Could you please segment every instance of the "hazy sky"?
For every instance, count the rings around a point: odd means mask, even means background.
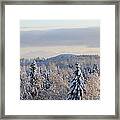
[[[99,27],[100,23],[99,24],[99,20],[21,20],[20,23],[20,30],[22,31],[37,30],[41,30],[52,29],[67,28],[80,28],[95,27]]]
[[[48,57],[55,56],[59,54],[69,53],[72,54],[98,54],[101,52],[99,51],[100,45],[100,21],[98,20],[21,20],[20,23],[20,54],[22,59],[22,57],[26,58],[43,57]]]
[[[35,58],[39,56],[39,57],[44,58],[42,57],[46,58],[56,56],[60,54],[70,54],[81,55],[83,54],[88,55],[92,55],[90,54],[95,55],[99,55],[100,53],[100,49],[98,48],[89,48],[82,46],[84,47],[78,46],[74,46],[76,47],[70,46],[61,46],[63,47],[59,46],[55,46],[53,47],[28,47],[22,48],[20,49],[21,53],[21,58]]]

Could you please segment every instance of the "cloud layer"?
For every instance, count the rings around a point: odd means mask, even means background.
[[[25,31],[21,31],[20,34],[20,39],[21,47],[26,47],[49,46],[72,46],[70,45],[74,46],[76,45],[90,47],[99,47],[100,45],[100,28],[98,27],[91,27],[89,28],[80,28],[62,29],[58,29],[42,30]]]

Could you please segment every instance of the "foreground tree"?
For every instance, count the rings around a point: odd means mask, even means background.
[[[30,94],[31,94],[33,99],[35,99],[35,97],[36,97],[38,93],[36,92],[38,92],[36,84],[37,84],[37,65],[35,60],[34,59],[30,66],[30,83],[31,89]]]
[[[86,94],[85,85],[84,78],[79,65],[77,62],[76,66],[76,70],[74,74],[75,74],[75,75],[74,79],[70,82],[70,91],[69,91],[67,99],[70,100],[82,100],[83,98],[83,94]]]

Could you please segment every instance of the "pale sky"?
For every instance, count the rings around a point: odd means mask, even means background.
[[[99,27],[100,23],[100,21],[98,20],[21,20],[20,23],[20,30],[23,31],[39,30],[44,30],[53,29],[68,28],[82,28],[95,27]]]
[[[100,52],[99,46],[100,44],[100,21],[98,20],[21,20],[20,23],[20,41],[21,46],[20,50],[21,58],[25,58],[44,57],[46,58],[66,53],[69,54],[78,54],[76,55],[85,54],[98,54],[99,56]],[[60,31],[58,30],[61,29]]]
[[[21,58],[25,57],[23,58],[34,58],[39,57],[44,58],[42,57],[47,58],[59,55],[60,54],[70,54],[81,55],[85,54],[86,55],[100,55],[100,49],[98,48],[90,48],[83,46],[74,46],[76,47],[70,46],[61,46],[63,47],[59,46],[56,46],[52,47],[30,47],[22,48],[20,49],[21,53],[20,57],[21,55]]]

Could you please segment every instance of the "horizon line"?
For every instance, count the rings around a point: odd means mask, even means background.
[[[93,53],[95,54],[83,54],[85,53],[81,54],[77,55],[79,54],[74,54],[70,53],[72,54],[68,53],[65,53],[61,54],[55,55],[48,57],[38,57],[40,56],[28,58],[22,57],[19,58],[22,59],[36,59],[37,58],[44,59],[42,58],[47,59],[54,57],[56,57],[60,55],[70,55],[83,56],[83,55],[86,56],[99,56],[100,58],[100,53],[95,53],[97,54]]]
[[[100,26],[95,26],[91,27],[58,27],[60,28],[55,27],[51,28],[47,28],[35,27],[24,27],[20,28],[20,32],[23,31],[40,31],[53,30],[66,29],[85,29],[89,28],[87,29],[92,28],[100,28]]]

